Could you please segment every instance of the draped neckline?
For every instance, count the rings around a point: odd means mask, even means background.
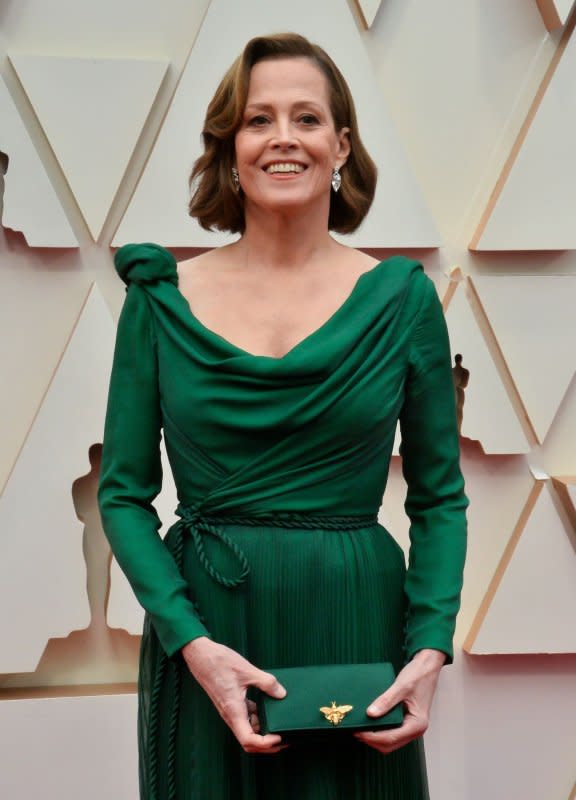
[[[262,355],[253,353],[235,344],[227,338],[208,327],[194,314],[188,300],[175,283],[171,285],[183,307],[185,313],[195,329],[205,337],[214,341],[241,356],[249,359],[280,363],[288,359],[297,351],[305,347],[324,333],[345,313],[356,298],[361,289],[368,279],[376,274],[391,260],[388,258],[379,262],[371,268],[360,274],[349,293],[343,301],[329,317],[316,328],[300,340],[281,356]]]

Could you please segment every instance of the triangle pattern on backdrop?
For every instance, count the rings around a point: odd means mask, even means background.
[[[356,5],[360,14],[362,21],[366,28],[370,28],[373,23],[381,4],[381,0],[355,0]]]
[[[531,449],[492,355],[466,294],[466,280],[459,284],[448,303],[445,315],[449,333],[452,356],[462,354],[462,366],[469,371],[469,380],[464,392],[463,418],[461,432],[463,437],[479,441],[486,454],[514,454],[527,453]]]
[[[116,326],[97,286],[93,283],[0,499],[0,536],[4,536],[0,564],[0,606],[11,611],[0,616],[0,636],[4,644],[0,651],[0,673],[21,673],[34,671],[49,639],[68,636],[72,631],[86,628],[90,622],[86,583],[86,565],[83,554],[83,525],[76,515],[71,485],[89,468],[88,451],[91,445],[102,441]],[[141,634],[143,614],[124,575],[113,559],[107,624]],[[163,524],[163,534],[175,519],[176,491],[163,444],[163,488],[155,504]],[[28,589],[34,585],[44,600],[40,608]]]
[[[207,106],[221,78],[249,39],[256,35],[294,29],[322,46],[331,54],[348,81],[357,107],[360,129],[365,145],[379,168],[378,190],[370,212],[359,231],[344,238],[352,246],[391,248],[404,247],[437,247],[439,235],[394,128],[375,74],[347,0],[293,0],[288,4],[249,0],[232,5],[226,0],[212,0],[149,160],[113,241],[113,247],[136,241],[153,241],[168,247],[212,247],[231,241],[232,236],[204,231],[187,213],[189,195],[188,178],[193,163],[201,152],[201,132]],[[334,46],[335,41],[342,44],[337,51]]]
[[[574,358],[574,344],[576,340],[576,276],[527,276],[515,275],[491,277],[479,276],[474,278],[474,285],[537,437],[541,443],[546,436],[576,370]]]
[[[572,34],[576,20],[576,16],[567,29],[547,72],[501,174],[470,245],[471,249],[477,251],[519,251],[576,249],[576,195],[573,190],[576,180],[576,162],[573,144],[576,139],[576,116],[571,112],[576,103],[576,36]]]
[[[565,25],[574,4],[574,0],[536,0],[546,26],[549,31],[553,31]]]
[[[98,237],[136,144],[166,72],[167,62],[130,59],[80,58],[11,54],[10,58],[58,160],[94,239]]]
[[[464,649],[471,654],[501,654],[576,653],[576,627],[574,623],[574,609],[576,605],[576,551],[574,545],[574,533],[559,501],[552,494],[549,481],[538,481],[534,487],[499,564],[464,644]]]
[[[576,535],[576,476],[570,476],[568,477],[556,477],[552,478],[554,487],[564,506],[567,516]]]
[[[9,157],[8,169],[4,178],[5,184],[2,225],[13,230],[22,232],[29,246],[34,247],[77,247],[78,243],[46,171],[1,75],[0,78],[0,150]]]
[[[10,612],[0,615],[0,634],[3,645],[0,655],[0,673],[31,672],[35,670],[48,640],[88,626],[90,619],[86,588],[86,569],[82,549],[83,526],[76,515],[71,489],[74,480],[86,472],[89,445],[101,440],[114,330],[112,318],[98,288],[93,284],[5,488],[0,504],[0,529],[3,541],[0,569],[0,606]]]
[[[574,509],[576,510],[576,477],[571,479],[571,482],[567,486],[567,492],[570,500]]]

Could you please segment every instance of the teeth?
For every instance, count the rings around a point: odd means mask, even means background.
[[[305,168],[299,164],[287,162],[283,162],[281,163],[276,163],[269,166],[266,170],[268,174],[278,173],[279,172],[284,173],[288,173],[292,172],[299,173],[303,172]]]

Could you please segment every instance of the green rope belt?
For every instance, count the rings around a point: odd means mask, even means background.
[[[198,504],[194,506],[180,504],[175,512],[181,519],[181,525],[192,538],[200,563],[213,580],[227,588],[233,588],[245,582],[250,572],[250,567],[245,555],[229,536],[221,529],[220,524],[248,526],[270,526],[293,529],[355,530],[377,524],[377,514],[347,516],[324,516],[294,512],[278,512],[255,515],[212,515],[203,513]],[[234,577],[224,576],[216,570],[209,560],[204,547],[203,535],[215,538],[231,551],[240,566],[240,573]]]

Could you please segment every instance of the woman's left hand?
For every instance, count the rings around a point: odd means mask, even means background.
[[[397,728],[375,732],[366,731],[353,734],[357,739],[385,754],[389,753],[405,745],[412,740],[424,734],[427,729],[430,711],[441,668],[445,661],[446,656],[443,652],[433,649],[422,649],[412,659],[398,674],[395,681],[389,689],[373,701],[367,710],[368,717],[381,717],[399,702],[404,702],[405,712],[403,724]]]

